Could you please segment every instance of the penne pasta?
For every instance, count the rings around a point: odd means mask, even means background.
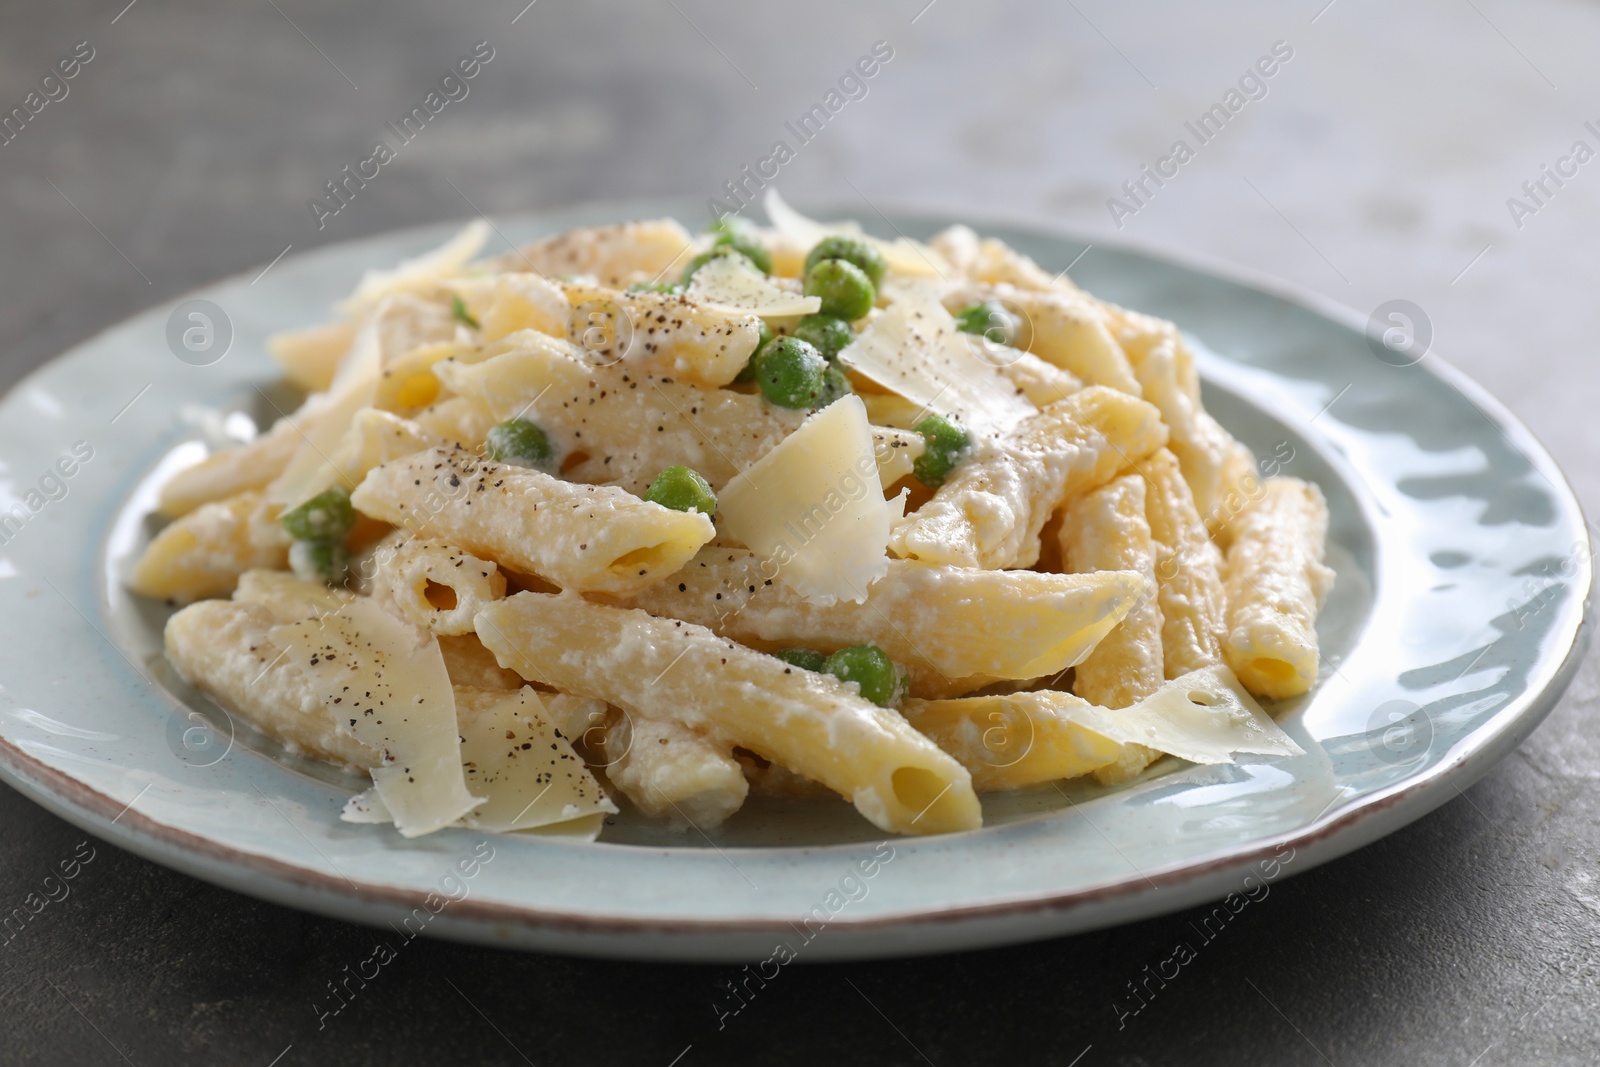
[[[800,670],[729,641],[691,623],[653,618],[644,612],[590,603],[569,593],[554,596],[527,592],[493,603],[477,615],[477,634],[506,667],[555,688],[604,699],[640,719],[675,721],[783,764],[847,797],[866,818],[887,832],[930,833],[978,827],[982,815],[966,770],[906,724],[897,712],[868,703],[835,678]]]
[[[283,369],[290,383],[309,394],[326,390],[332,381],[340,361],[352,345],[357,326],[348,320],[338,320],[306,328],[277,333],[267,339],[268,351]]]
[[[616,365],[709,387],[729,384],[744,369],[759,342],[760,320],[755,316],[703,304],[682,293],[646,291],[622,292],[586,284],[562,283],[563,290],[573,310],[567,338],[581,350],[585,363],[600,367]]]
[[[1161,640],[1165,677],[1172,678],[1221,663],[1221,637],[1226,626],[1226,602],[1221,575],[1221,555],[1202,522],[1176,459],[1168,449],[1159,449],[1135,466],[1145,485],[1146,516],[1157,553],[1155,572],[1162,621]]]
[[[805,412],[774,408],[760,397],[723,390],[709,391],[667,379],[643,377],[622,366],[596,367],[583,364],[565,343],[535,334],[519,334],[504,341],[502,352],[478,363],[441,363],[436,372],[467,403],[481,404],[495,421],[517,415],[537,420],[566,452],[562,476],[578,482],[615,485],[639,494],[662,469],[677,462],[692,466],[717,490],[775,446],[804,421]],[[877,426],[873,429],[881,482],[886,488],[904,476],[925,446],[919,433]]]
[[[614,743],[608,734],[606,771],[610,781],[640,810],[678,830],[696,829],[705,830],[719,825],[741,807],[749,790],[742,766],[730,755],[730,746],[706,738],[675,721],[628,716],[621,719],[627,744]]]
[[[1063,717],[1061,709],[1090,703],[1072,694],[1051,689],[1005,695],[979,696],[939,700],[909,699],[902,710],[908,722],[963,765],[971,773],[974,785],[979,790],[1009,789],[1080,776],[1113,765],[1126,750],[1138,747],[1121,744]]]
[[[708,547],[669,580],[619,601],[657,615],[704,625],[721,635],[766,650],[800,645],[828,652],[850,644],[874,643],[909,670],[914,693],[941,695],[969,692],[998,679],[1033,679],[1057,673],[1081,661],[1147,591],[1144,581],[1134,574],[1115,571],[1078,575],[991,571],[891,560],[885,576],[869,587],[864,603],[842,601],[826,606],[810,602],[765,572],[758,557],[743,549]]]
[[[277,521],[278,507],[268,504],[260,491],[246,491],[219,502],[206,504],[165,526],[148,545],[130,573],[128,586],[139,594],[180,604],[231,593],[242,574],[255,568],[282,569],[287,565],[290,538]]]
[[[379,765],[380,755],[338,727],[324,705],[320,688],[269,634],[282,621],[267,607],[257,603],[210,600],[192,605],[173,615],[166,625],[164,637],[166,655],[181,677],[227,710],[241,716],[293,751],[348,767],[364,769]]]
[[[486,649],[474,632],[457,635],[436,635],[449,677],[453,685],[483,689],[506,690],[520,689],[526,682],[513,671],[500,667],[493,654]],[[562,720],[555,710],[559,705],[546,698],[547,709],[552,709],[552,719],[559,725]],[[569,735],[570,739],[576,740],[578,735]]]
[[[1224,658],[1250,693],[1272,700],[1301,695],[1315,684],[1321,668],[1315,618],[1333,582],[1333,572],[1322,563],[1328,520],[1327,506],[1319,488],[1298,478],[1276,477],[1265,480],[1263,495],[1232,522],[1233,540],[1227,554],[1228,629],[1223,644]]]
[[[676,280],[668,274],[685,266],[693,253],[693,239],[675,219],[659,219],[602,226],[580,228],[534,242],[489,262],[489,269],[496,271],[530,271],[552,278],[562,276],[592,276],[602,284],[620,289],[634,283]]]
[[[1124,475],[1068,504],[1059,533],[1063,560],[1070,572],[1089,573],[1104,570],[1133,572],[1145,579],[1148,591],[1132,604],[1120,623],[1077,665],[1072,691],[1092,703],[1114,709],[1131,705],[1159,688],[1164,678],[1162,647],[1162,616],[1156,595],[1157,583],[1156,549],[1146,517],[1146,487],[1138,475]]]
[[[1138,460],[1166,442],[1166,431],[1155,408],[1131,396],[1110,389],[1090,387],[1026,419],[1011,435],[981,442],[923,507],[905,519],[891,534],[890,549],[897,556],[935,563],[995,569],[1030,566],[1039,558],[1039,533],[1051,513],[1064,501],[1106,483],[1123,464]]]
[[[389,551],[377,554],[371,594],[377,603],[401,619],[439,635],[459,636],[472,632],[472,618],[483,606],[505,595],[506,581],[495,563],[475,556],[442,541],[417,538],[402,542]]]
[[[180,518],[202,505],[225,499],[249,491],[263,489],[281,474],[300,445],[301,435],[292,416],[278,420],[269,430],[252,441],[216,452],[195,465],[176,472],[159,490],[158,511],[167,518]]]
[[[462,451],[437,448],[386,464],[369,473],[350,499],[358,511],[412,531],[416,536],[440,539],[476,555],[546,579],[563,588],[621,593],[643,588],[674,573],[715,535],[711,520],[702,514],[674,511],[612,487],[576,485],[532,469],[489,463]]]

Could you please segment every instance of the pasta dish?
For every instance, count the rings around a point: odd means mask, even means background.
[[[249,440],[173,473],[158,490],[161,527],[129,570],[132,590],[179,607],[165,626],[165,654],[184,681],[294,751],[370,777],[341,815],[415,836],[454,826],[595,838],[623,805],[675,828],[707,830],[734,815],[752,793],[840,796],[884,832],[931,835],[982,826],[982,795],[1088,775],[1107,787],[1134,779],[1164,756],[1204,764],[1301,751],[1259,704],[1307,693],[1320,674],[1316,617],[1333,579],[1323,560],[1329,514],[1319,488],[1258,459],[1203,409],[1193,351],[1174,324],[1097,299],[1004,243],[957,225],[924,242],[870,237],[857,224],[814,222],[768,193],[768,227],[728,214],[697,237],[669,218],[578,229],[484,258],[487,224],[475,223],[432,253],[366,274],[330,322],[275,335],[269,347],[303,403]]]

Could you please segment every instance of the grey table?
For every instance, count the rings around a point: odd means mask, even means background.
[[[705,0],[586,4],[485,0],[325,5],[299,0],[33,2],[0,11],[0,110],[9,111],[80,41],[94,54],[0,153],[0,377],[5,383],[124,316],[280,254],[421,221],[663,192],[710,197],[763,157],[876,41],[894,56],[780,171],[790,200],[991,210],[1197,251],[1282,276],[1364,310],[1400,297],[1426,308],[1438,349],[1489,386],[1544,437],[1589,505],[1600,500],[1592,341],[1600,329],[1592,283],[1600,205],[1600,163],[1561,163],[1580,139],[1593,149],[1600,8],[1570,0],[1332,0],[1206,4],[1085,0],[1048,7],[958,0],[715,7]],[[175,874],[104,845],[65,899],[0,948],[0,1061],[7,1063],[639,1063],[777,1062],[1148,1064],[1591,1063],[1600,1058],[1600,817],[1594,657],[1547,723],[1466,795],[1379,844],[1279,883],[1137,1015],[1119,1021],[1111,1006],[1124,984],[1186,936],[1186,914],[1031,946],[912,961],[791,969],[721,1028],[711,1006],[729,969],[592,962],[420,942],[338,1015],[318,1023],[327,981],[370,951],[370,931],[260,903]],[[308,203],[482,39],[495,54],[471,88],[337,215],[318,222]],[[85,836],[6,789],[0,791],[0,904],[18,901]],[[1237,117],[1155,194],[1133,204],[1122,191],[1278,41],[1293,52]]]

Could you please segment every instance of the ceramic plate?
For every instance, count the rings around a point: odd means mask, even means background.
[[[1528,735],[1567,684],[1587,634],[1592,565],[1583,516],[1561,473],[1526,429],[1416,337],[1393,348],[1369,342],[1366,317],[1266,284],[1130,248],[1095,247],[1072,268],[1079,283],[1107,299],[1176,320],[1200,347],[1207,408],[1260,456],[1324,488],[1332,515],[1329,555],[1338,583],[1318,625],[1326,660],[1315,691],[1276,710],[1305,755],[1200,768],[1168,759],[1116,791],[1076,782],[985,799],[986,828],[965,834],[886,841],[842,801],[756,800],[712,836],[670,834],[623,815],[597,843],[448,831],[407,842],[390,828],[344,824],[337,816],[356,779],[314,764],[284,760],[275,745],[184,687],[159,656],[163,610],[125,594],[121,577],[152,529],[151,492],[165,472],[288,405],[262,343],[270,331],[320,320],[369,265],[386,265],[440,242],[453,228],[433,226],[323,249],[191,294],[213,306],[178,304],[146,312],[67,353],[14,387],[0,406],[0,768],[15,788],[88,831],[164,865],[278,903],[409,932],[529,949],[663,959],[849,958],[913,954],[1013,942],[1098,927],[1255,890],[1257,881],[1299,873],[1393,831],[1456,795]],[[498,238],[518,241],[574,225],[669,213],[698,226],[704,209],[682,202],[615,205],[497,221]],[[988,228],[1054,270],[1079,260],[1083,242],[1020,228]],[[895,225],[923,237],[948,220],[903,217]],[[213,335],[187,313],[198,306],[213,320]]]

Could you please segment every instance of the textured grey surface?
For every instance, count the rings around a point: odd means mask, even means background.
[[[875,40],[891,41],[895,57],[781,173],[789,199],[997,210],[1103,234],[1114,230],[1105,202],[1280,39],[1295,52],[1255,101],[1124,226],[1123,235],[1206,253],[1288,278],[1363,310],[1403,297],[1427,309],[1438,348],[1498,394],[1545,439],[1589,506],[1600,500],[1591,344],[1600,314],[1591,292],[1600,206],[1600,161],[1583,166],[1517,227],[1505,201],[1590,133],[1600,8],[1555,0],[1432,0],[1403,6],[1349,0],[1212,5],[1084,0],[1047,9],[959,0],[716,8],[702,0],[580,5],[516,0],[319,5],[297,0],[196,3],[8,3],[0,13],[0,104],[8,111],[79,40],[96,56],[0,156],[0,378],[5,383],[123,316],[294,249],[441,218],[651,193],[709,195],[762,156]],[[814,1062],[1138,1064],[1594,1063],[1600,1056],[1600,751],[1593,656],[1560,706],[1523,747],[1458,800],[1379,844],[1271,888],[1120,1028],[1113,1001],[1190,934],[1191,914],[1020,948],[878,965],[788,968],[721,1029],[713,1005],[731,969],[588,962],[415,942],[334,1017],[325,984],[370,954],[374,933],[222,892],[101,845],[70,891],[0,948],[0,1059],[6,1063],[613,1063]],[[471,87],[320,232],[305,202],[482,39],[497,53]],[[10,791],[0,791],[0,907],[18,905],[84,836]]]

